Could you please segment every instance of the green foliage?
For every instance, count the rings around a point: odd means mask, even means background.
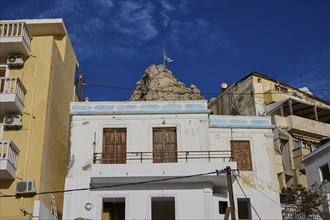
[[[325,188],[324,184],[319,185],[313,184],[312,188],[308,189],[308,190],[304,187],[301,184],[294,188],[283,188],[281,196],[281,203],[287,204],[283,211],[285,212],[289,209],[297,214],[301,216],[302,215],[307,217],[310,216],[317,215],[324,219],[325,219],[325,215],[321,212],[320,207],[322,203],[322,200],[326,198]]]

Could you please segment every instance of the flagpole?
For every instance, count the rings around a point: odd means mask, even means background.
[[[163,64],[165,67],[165,49],[163,49]]]

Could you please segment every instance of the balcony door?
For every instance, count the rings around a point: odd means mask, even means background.
[[[6,67],[0,67],[0,77],[5,77],[6,75]],[[5,81],[4,80],[0,80],[0,93],[3,92],[4,84]]]
[[[102,163],[107,164],[122,164],[126,163],[126,143],[127,135],[126,128],[104,128],[103,133],[103,146]]]
[[[177,141],[176,128],[174,127],[169,127],[165,128],[153,128],[153,163],[173,163],[177,162]]]

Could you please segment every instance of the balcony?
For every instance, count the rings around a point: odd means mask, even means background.
[[[10,55],[22,55],[26,57],[30,56],[30,45],[32,37],[30,35],[25,22],[18,21],[12,22],[8,21],[10,22],[0,22],[0,56],[6,58]]]
[[[292,132],[294,132],[311,136],[316,138],[320,138],[329,136],[330,132],[330,124],[306,118],[294,115],[291,115],[286,117],[286,123],[289,128]]]
[[[14,179],[16,175],[17,159],[20,152],[20,151],[16,146],[11,140],[0,140],[0,176],[1,176],[0,180],[5,179],[5,180]]]
[[[1,106],[0,111],[0,115],[18,115],[22,114],[24,107],[24,97],[27,91],[20,79],[17,77],[0,77],[0,102]]]
[[[93,186],[99,186],[105,184],[130,183],[139,181],[160,180],[166,178],[179,177],[212,172],[223,169],[227,166],[229,166],[233,169],[237,168],[236,162],[232,162],[231,151],[222,150],[224,151],[187,151],[167,152],[129,152],[121,154],[113,154],[111,155],[99,153],[94,153],[94,162],[92,166],[91,181]],[[173,179],[166,182],[177,183],[187,182],[191,183],[198,182],[209,182],[216,186],[223,187],[227,184],[225,175],[218,176],[215,174],[211,174],[193,177],[188,180],[184,178]]]

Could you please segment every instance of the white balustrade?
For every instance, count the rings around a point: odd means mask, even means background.
[[[7,160],[16,168],[18,155],[19,155],[20,151],[16,146],[11,140],[0,140],[0,160],[4,159]]]
[[[27,46],[30,48],[30,45],[32,37],[31,36],[28,31],[26,27],[26,23],[24,22],[0,22],[0,38],[5,37],[22,37]]]
[[[0,94],[16,94],[22,103],[24,103],[24,98],[27,91],[20,79],[17,77],[0,77]]]

